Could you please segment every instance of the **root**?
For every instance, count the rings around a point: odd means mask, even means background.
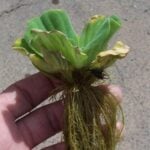
[[[67,150],[114,150],[119,137],[116,137],[116,128],[117,116],[117,112],[120,107],[116,100],[114,96],[109,93],[105,91],[100,91],[99,87],[86,86],[83,86],[79,87],[74,87],[64,91],[65,99],[64,103],[65,105],[65,116],[64,121],[65,119],[64,135],[67,148]]]

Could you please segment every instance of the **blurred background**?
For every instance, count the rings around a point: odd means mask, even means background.
[[[96,14],[111,15],[118,15],[122,20],[123,25],[121,29],[111,42],[111,46],[116,40],[120,40],[127,44],[131,47],[131,51],[126,58],[116,63],[111,69],[112,82],[121,86],[124,94],[123,99],[123,105],[126,121],[126,127],[124,137],[118,146],[118,150],[150,150],[150,1],[148,0],[81,0],[12,0],[0,0],[0,91],[1,91],[14,82],[25,77],[26,74],[33,74],[37,71],[28,60],[29,59],[12,50],[11,46],[15,39],[23,35],[27,20],[40,14],[47,9],[58,8],[67,10],[70,15],[77,33],[80,33],[84,25],[90,17]],[[34,149],[37,150],[48,144],[48,145],[55,143],[62,138],[58,135],[53,138],[43,143]]]

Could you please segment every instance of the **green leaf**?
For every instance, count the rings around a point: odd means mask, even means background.
[[[63,32],[68,38],[74,46],[77,46],[78,44],[78,39],[76,34],[71,23],[70,19],[68,15],[65,11],[57,9],[55,10],[50,10],[46,12],[40,17],[42,22],[47,30],[48,31],[57,30]]]
[[[24,35],[24,39],[28,44],[30,42],[33,36],[32,37],[31,30],[34,29],[39,29],[45,31],[46,31],[46,29],[40,18],[41,17],[38,17],[34,18],[28,21],[26,31]]]
[[[14,44],[13,43],[13,48],[20,51],[25,52],[24,55],[26,52],[26,54],[30,53],[38,55],[39,57],[43,57],[42,56],[38,50],[37,48],[37,50],[33,49],[31,45],[30,44],[31,40],[33,37],[31,33],[31,30],[35,28],[37,29],[46,30],[40,19],[41,18],[36,17],[38,18],[31,19],[33,20],[28,21],[27,26],[26,33],[25,31],[24,37],[25,38],[16,40]]]
[[[38,55],[39,57],[43,57],[42,56],[39,51],[39,48],[35,49],[30,45],[31,41],[32,40],[34,36],[31,32],[33,29],[37,29],[45,31],[50,31],[57,30],[63,32],[68,38],[71,42],[73,44],[76,46],[78,45],[78,39],[76,34],[71,24],[70,18],[69,17],[65,11],[61,10],[52,10],[45,12],[40,16],[32,19],[28,21],[26,31],[19,47],[15,46],[14,45],[15,49],[22,50],[20,49],[25,49],[30,53]]]
[[[45,31],[50,31],[57,30],[62,32],[66,35],[73,45],[77,46],[78,44],[78,38],[74,30],[69,17],[67,13],[66,12],[62,10],[57,10],[57,9],[55,10],[50,10],[45,12],[39,17],[34,18],[28,21],[27,26],[26,32],[25,33],[24,38],[27,43],[29,43],[32,38],[31,30],[34,29],[39,29]]]
[[[39,49],[44,56],[47,62],[50,61],[51,61],[48,55],[49,53],[58,52],[61,54],[61,58],[65,59],[76,68],[80,68],[84,66],[85,66],[87,59],[87,55],[86,55],[82,53],[77,49],[73,48],[72,44],[71,43],[68,39],[62,32],[56,31],[46,32],[38,30],[33,30],[34,38],[31,42],[31,44],[35,49]]]
[[[99,16],[95,15],[97,16],[93,16],[86,25],[82,32],[80,37],[79,46],[84,49],[87,45],[89,43],[99,34],[100,27],[103,22],[105,18],[104,16]]]
[[[115,16],[106,17],[102,16],[95,16],[93,17],[92,17],[88,24],[85,27],[81,35],[80,39],[79,46],[82,47],[82,52],[86,53],[88,56],[88,63],[92,62],[96,57],[96,56],[99,52],[104,50],[106,47],[108,42],[115,32],[120,28],[121,24],[119,18],[118,18]]]
[[[26,39],[17,39],[13,45],[13,49],[14,49],[18,51],[24,55],[35,54],[40,57],[42,58],[43,57],[39,50],[37,48],[37,50],[33,48],[30,44],[31,43],[28,43],[24,40]]]

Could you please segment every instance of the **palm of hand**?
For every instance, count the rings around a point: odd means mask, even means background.
[[[49,96],[49,92],[54,88],[60,84],[60,82],[55,80],[49,80],[41,74],[36,74],[28,78],[20,81],[7,88],[5,91],[0,94],[0,131],[1,135],[0,140],[0,149],[7,150],[14,150],[18,149],[25,150],[29,150],[31,149],[49,137],[52,136],[62,130],[63,126],[63,106],[62,101],[56,102],[52,104],[49,104],[31,112],[29,112]],[[46,148],[44,149],[51,150],[55,149],[56,150],[61,150],[65,149],[64,143],[60,143]],[[121,97],[121,93],[119,88],[111,88],[110,89],[119,100]],[[27,114],[24,116],[22,115]]]

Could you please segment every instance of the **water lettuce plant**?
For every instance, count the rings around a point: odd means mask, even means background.
[[[111,38],[121,26],[121,20],[116,16],[103,16],[95,15],[88,21],[80,35],[77,34],[74,30],[69,17],[65,11],[61,10],[50,10],[45,12],[41,15],[28,21],[25,33],[22,39],[17,39],[12,47],[27,56],[38,70],[48,77],[55,77],[64,82],[63,86],[54,90],[54,92],[50,94],[54,96],[59,92],[61,92],[64,100],[65,111],[64,116],[64,136],[67,149],[72,150],[114,150],[119,137],[120,135],[116,136],[116,128],[117,114],[120,109],[120,105],[116,102],[115,98],[112,94],[99,89],[94,83],[98,81],[101,85],[105,77],[105,69],[113,64],[117,60],[125,57],[129,51],[129,47],[120,41],[118,41],[112,49],[108,50],[108,43]],[[103,129],[105,126],[106,134]]]

